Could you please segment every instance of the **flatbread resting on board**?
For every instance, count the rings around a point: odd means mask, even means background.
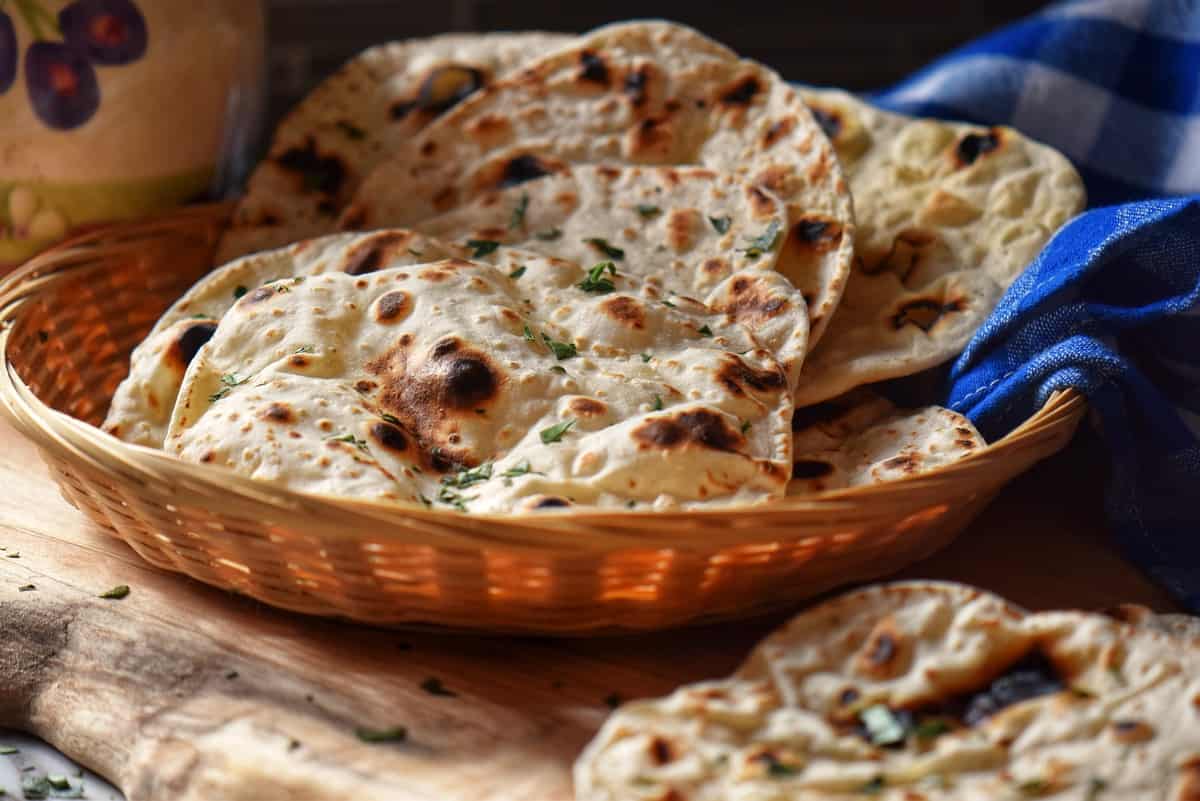
[[[523,64],[570,42],[573,36],[530,31],[526,33],[451,34],[379,45],[362,52],[312,91],[278,126],[268,154],[252,174],[235,212],[233,223],[219,243],[216,264],[222,264],[236,257],[333,232],[338,214],[354,193],[362,178],[397,146],[461,100]]]
[[[833,141],[853,192],[857,222],[854,268],[826,334],[806,363],[807,378],[796,401],[803,407],[833,397],[859,385],[915,373],[948,360],[960,352],[1012,282],[1065,222],[1085,207],[1085,193],[1080,176],[1063,155],[1006,127],[989,128],[927,119],[915,119],[877,109],[840,90],[801,90],[801,94]]]
[[[683,687],[664,698],[631,702],[614,712],[574,766],[578,801],[761,801],[783,799],[814,801],[867,797],[891,801],[973,801],[1038,798],[1190,801],[1200,795],[1200,639],[1124,623],[1103,615],[1074,612],[1028,613],[989,593],[960,585],[911,581],[852,592],[803,613],[765,640],[732,677]]]
[[[725,48],[687,27],[663,22],[636,22],[602,27],[464,101],[399,148],[369,175],[341,219],[342,227],[356,230],[387,226],[409,226],[454,209],[487,192],[514,186],[547,175],[559,164],[695,165],[729,174],[771,192],[787,206],[788,227],[741,241],[738,246],[752,252],[782,247],[776,268],[791,280],[808,300],[813,341],[819,337],[841,294],[852,259],[853,215],[849,190],[831,144],[796,93],[772,71],[755,62],[737,59]]]
[[[972,423],[959,413],[939,406],[929,406],[916,409],[899,409],[885,398],[866,388],[859,388],[837,398],[796,410],[793,416],[793,472],[787,495],[795,496],[895,480],[924,473],[957,461],[985,447],[986,443]]]
[[[188,366],[164,446],[188,461],[218,465],[296,490],[404,503],[441,504],[471,512],[520,512],[573,506],[691,508],[758,503],[783,496],[790,471],[793,374],[734,316],[681,297],[668,304],[619,271],[606,271],[601,288],[588,270],[566,262],[525,253],[521,270],[458,259],[384,269],[360,277],[334,271],[282,279],[250,291],[231,308]],[[797,297],[773,321],[790,324],[791,349],[803,353],[807,328],[803,301]],[[746,279],[756,291],[796,292],[779,274],[756,271],[726,280]]]

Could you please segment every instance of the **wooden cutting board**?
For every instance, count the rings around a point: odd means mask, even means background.
[[[727,674],[780,618],[633,638],[572,641],[531,638],[488,638],[379,630],[287,614],[150,567],[121,543],[105,535],[60,498],[33,449],[0,423],[0,644],[0,725],[30,730],[117,784],[131,801],[245,799],[400,799],[551,801],[571,798],[570,765],[617,699],[665,693],[677,684]],[[1100,507],[1102,456],[1079,442],[1004,491],[984,515],[957,543],[904,575],[965,580],[997,591],[1032,608],[1067,606],[1096,608],[1121,602],[1138,602],[1166,612],[1171,602],[1118,557],[1103,535]],[[364,743],[355,730],[405,727],[404,742]],[[121,583],[132,588],[124,600],[104,600],[97,595]]]

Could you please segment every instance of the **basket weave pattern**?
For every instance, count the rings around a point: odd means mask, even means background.
[[[1066,444],[1083,414],[1084,402],[1076,393],[1060,393],[1016,432],[967,459],[920,477],[752,508],[683,513],[599,512],[513,517],[489,517],[300,494],[118,441],[96,428],[128,366],[128,357],[167,306],[208,269],[215,240],[227,218],[225,206],[195,208],[150,221],[98,230],[41,255],[0,284],[0,409],[15,427],[36,443],[68,500],[155,565],[292,610],[380,624],[424,623],[475,629],[573,634],[646,629],[738,616],[788,604],[840,585],[891,573],[949,543],[1008,480]]]

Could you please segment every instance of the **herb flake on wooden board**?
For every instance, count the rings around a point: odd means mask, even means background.
[[[407,741],[408,733],[405,726],[394,726],[389,728],[377,729],[366,727],[356,728],[355,733],[359,740],[368,743],[394,743]]]
[[[98,597],[104,599],[120,600],[126,598],[131,592],[129,585],[118,585],[100,594]]]
[[[431,695],[442,697],[457,697],[457,693],[445,687],[440,679],[431,676],[422,681],[420,686],[422,690]]]

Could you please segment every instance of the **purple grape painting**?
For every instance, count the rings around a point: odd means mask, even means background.
[[[85,53],[93,63],[109,66],[123,65],[138,60],[146,52],[148,40],[145,18],[131,0],[79,0],[64,7],[58,14],[59,26],[67,43]]]
[[[18,48],[15,28],[11,18],[6,14],[0,11],[0,94],[5,93],[12,85],[16,77],[18,62]]]
[[[119,67],[137,61],[145,55],[150,40],[145,17],[132,0],[76,0],[65,5],[56,16],[46,9],[44,0],[13,0],[12,7],[34,39],[26,47],[23,60],[23,76],[31,108],[44,124],[57,130],[70,130],[83,125],[94,116],[101,104],[101,89],[96,67]],[[0,12],[0,94],[9,89],[16,79],[20,50],[16,27],[9,13]]]
[[[31,105],[39,118],[52,128],[66,130],[80,126],[94,115],[100,103],[100,92],[95,70],[84,54],[63,43],[39,41],[31,45],[26,52],[24,62],[25,81]]]

